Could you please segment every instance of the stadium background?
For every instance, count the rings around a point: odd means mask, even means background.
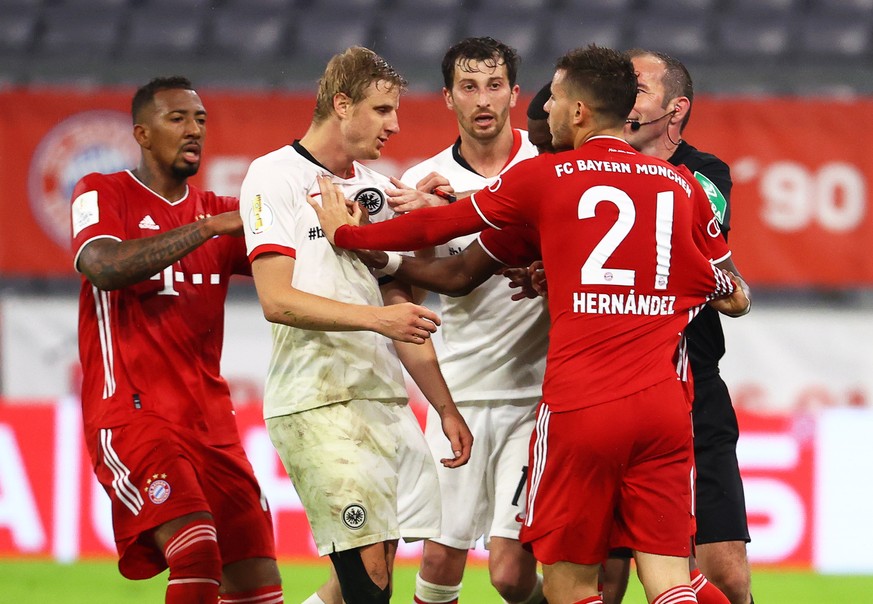
[[[521,127],[528,98],[549,78],[554,59],[568,48],[593,42],[620,48],[640,46],[673,53],[691,67],[698,95],[686,139],[730,163],[734,179],[732,248],[755,294],[755,312],[741,320],[724,322],[729,351],[721,368],[739,409],[743,432],[739,452],[746,485],[753,539],[749,553],[752,563],[807,568],[821,572],[873,574],[867,543],[873,542],[873,523],[867,506],[873,492],[866,479],[873,471],[873,257],[868,250],[873,234],[869,192],[873,166],[865,135],[873,130],[873,0],[301,0],[294,2],[269,0],[0,0],[0,556],[67,560],[112,554],[103,493],[97,491],[82,453],[75,396],[78,376],[75,347],[76,282],[66,237],[69,196],[76,179],[90,171],[113,171],[134,165],[138,154],[130,136],[128,105],[134,86],[158,74],[181,73],[192,77],[211,115],[204,163],[196,184],[234,195],[250,159],[300,136],[310,120],[315,81],[329,55],[355,42],[377,49],[410,79],[410,93],[400,102],[401,129],[375,167],[391,175],[443,148],[455,134],[455,122],[441,101],[438,63],[446,47],[465,35],[492,35],[518,48],[523,58],[520,74],[523,97],[512,118]],[[239,282],[229,304],[224,365],[238,403],[245,442],[276,513],[281,553],[288,558],[313,558],[304,516],[263,431],[258,406],[270,336],[249,283]]]

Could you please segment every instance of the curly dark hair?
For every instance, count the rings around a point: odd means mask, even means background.
[[[450,47],[444,56],[441,67],[446,89],[451,90],[454,80],[456,64],[460,62],[462,70],[473,71],[467,68],[471,62],[484,62],[487,66],[495,68],[502,64],[506,65],[509,82],[509,86],[515,86],[520,59],[515,49],[490,37],[473,37],[464,39]]]

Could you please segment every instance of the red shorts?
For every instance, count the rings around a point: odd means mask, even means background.
[[[531,548],[536,558],[546,564],[564,561],[580,564],[598,564],[606,558],[610,547],[625,547],[648,553],[683,557],[689,555],[690,538],[694,531],[692,500],[693,450],[690,405],[679,381],[669,380],[625,398],[568,412],[552,413],[544,401],[538,412],[536,428],[531,438],[527,512],[520,540]]]
[[[131,579],[150,578],[167,568],[163,554],[154,543],[150,530],[168,521],[193,512],[209,512],[214,518],[223,565],[255,557],[275,558],[272,522],[269,510],[241,444],[213,445],[203,444],[201,436],[154,416],[143,414],[135,424],[103,429],[89,437],[97,440],[95,467],[96,476],[111,498],[113,523],[121,575]]]

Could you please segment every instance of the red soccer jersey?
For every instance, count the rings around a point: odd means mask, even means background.
[[[551,322],[550,344],[543,396],[554,412],[581,408],[627,396],[660,382],[683,376],[685,364],[681,333],[702,304],[715,295],[732,291],[732,285],[713,269],[709,259],[720,259],[729,254],[720,239],[705,233],[711,213],[707,199],[688,172],[634,151],[626,142],[610,137],[597,137],[573,151],[537,157],[520,164],[487,189],[472,196],[479,214],[492,226],[528,226],[539,232],[543,261],[548,280]],[[519,246],[531,245],[518,237]]]
[[[227,383],[219,374],[223,339],[224,305],[231,274],[250,274],[243,238],[217,236],[148,280],[114,291],[97,290],[83,275],[79,306],[79,352],[83,370],[82,405],[86,434],[91,435],[99,428],[118,426],[131,421],[140,413],[154,413],[203,434],[204,443],[223,444],[239,440]],[[77,260],[84,245],[98,238],[110,238],[122,241],[153,236],[195,221],[203,214],[215,215],[238,208],[238,200],[189,187],[185,198],[172,203],[153,192],[127,171],[108,175],[90,174],[77,183],[73,193],[73,244]]]

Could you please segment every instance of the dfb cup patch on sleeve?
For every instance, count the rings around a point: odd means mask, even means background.
[[[385,195],[382,190],[374,187],[370,187],[359,190],[356,194],[354,200],[363,206],[367,210],[369,214],[374,214],[383,208],[385,201]]]

